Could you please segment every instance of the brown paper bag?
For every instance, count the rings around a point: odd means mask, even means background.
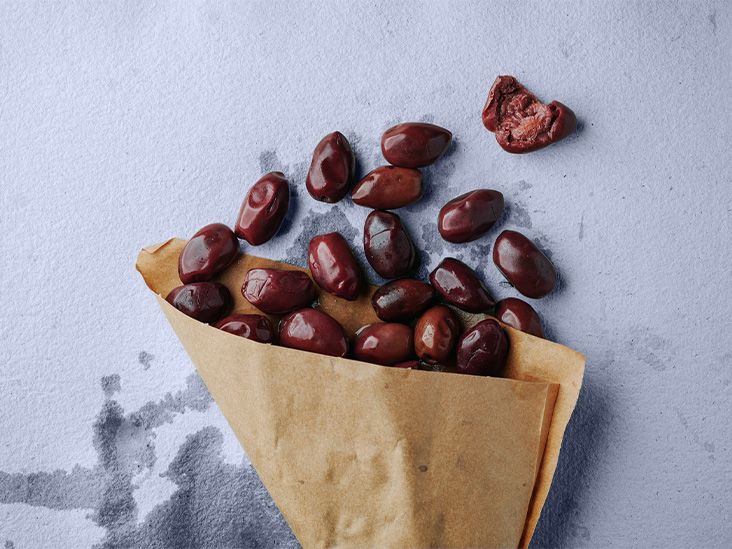
[[[510,347],[506,379],[390,368],[254,342],[223,332],[185,316],[163,300],[169,291],[180,284],[177,273],[177,258],[186,241],[175,239],[140,252],[137,266],[235,433],[274,500],[303,547],[407,548],[446,547],[527,547],[551,484],[565,428],[577,400],[584,370],[584,357],[571,349],[508,328]],[[377,319],[369,302],[369,294],[352,303],[321,293],[321,307],[351,331]],[[299,268],[245,254],[220,277],[235,299],[234,312],[256,312],[239,291],[245,272],[253,267]],[[483,317],[462,315],[466,327]]]

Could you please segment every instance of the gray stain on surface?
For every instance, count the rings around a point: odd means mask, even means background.
[[[111,375],[102,377],[101,384],[105,397],[109,398],[110,397],[121,390],[121,383],[119,374],[113,374]]]
[[[251,466],[226,464],[221,453],[223,438],[217,428],[207,427],[188,437],[163,475],[176,484],[176,490],[168,500],[159,504],[145,517],[141,517],[134,497],[136,477],[152,468],[157,459],[154,442],[155,429],[190,410],[204,411],[213,402],[199,377],[194,374],[188,377],[185,388],[127,414],[111,396],[119,390],[119,375],[106,376],[101,380],[106,399],[93,427],[98,463],[93,469],[76,466],[69,472],[59,470],[52,473],[11,474],[0,471],[0,503],[19,503],[59,510],[88,509],[92,511],[89,518],[106,531],[99,547],[111,549],[134,547],[163,548],[194,547],[294,547],[299,546]]]
[[[261,170],[262,174],[273,171],[283,171],[282,164],[278,158],[276,150],[265,150],[260,153],[259,158],[260,172]]]
[[[155,357],[151,354],[143,350],[138,354],[138,363],[142,365],[144,370],[148,370],[151,366],[151,364]]]
[[[712,462],[716,461],[714,456],[715,448],[714,442],[702,441],[698,432],[690,428],[688,420],[679,407],[672,407],[681,425],[684,429],[691,437],[692,442],[703,449],[707,454],[707,458]]]
[[[527,207],[520,201],[514,201],[505,205],[505,218],[510,220],[512,224],[525,229],[531,229],[533,225],[531,218],[531,215]]]
[[[15,546],[14,542],[10,540],[6,540],[4,545],[4,549],[15,549]]]

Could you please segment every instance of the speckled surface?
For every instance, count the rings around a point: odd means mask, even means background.
[[[314,202],[304,190],[304,177],[313,147],[324,134],[339,129],[352,141],[362,172],[381,164],[378,140],[385,127],[404,120],[434,121],[453,130],[456,142],[448,156],[426,172],[426,199],[404,210],[403,218],[422,249],[422,274],[450,253],[477,267],[497,296],[515,295],[488,260],[491,243],[501,228],[518,228],[546,248],[561,272],[561,290],[536,303],[552,338],[587,354],[586,383],[568,433],[555,481],[533,547],[729,547],[732,543],[732,428],[732,303],[729,286],[732,270],[732,110],[732,10],[727,2],[586,3],[354,2],[314,6],[307,3],[254,2],[237,5],[199,1],[184,4],[149,2],[34,4],[0,3],[0,286],[0,544],[9,549],[44,547],[297,547],[294,540],[132,265],[139,247],[173,236],[187,237],[207,222],[233,222],[246,188],[266,170],[282,169],[293,182],[293,208],[278,239],[256,253],[302,263],[310,235],[335,229],[357,243],[367,211],[346,201],[334,207]],[[505,154],[481,125],[480,111],[494,76],[513,73],[543,100],[557,99],[574,108],[581,124],[576,136],[543,151],[520,157]],[[487,236],[468,246],[441,241],[434,225],[439,205],[461,192],[485,185],[503,191],[508,202],[508,216]]]

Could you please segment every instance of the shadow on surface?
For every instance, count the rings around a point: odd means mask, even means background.
[[[607,393],[592,378],[585,378],[576,409],[565,433],[564,441],[552,487],[545,505],[531,544],[531,549],[548,548],[557,548],[582,545],[587,546],[591,545],[591,532],[582,522],[581,502],[594,485],[598,470],[598,463],[608,444],[608,437],[612,424],[612,406]]]

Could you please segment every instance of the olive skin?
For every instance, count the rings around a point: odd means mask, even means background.
[[[279,327],[279,342],[281,346],[337,357],[344,357],[348,351],[348,342],[345,332],[340,324],[332,317],[317,309],[305,308],[291,313],[281,320]]]
[[[354,334],[353,354],[356,359],[368,362],[384,365],[392,365],[406,361],[414,356],[413,331],[409,326],[396,323],[374,323],[361,328]]]
[[[448,360],[453,351],[460,332],[460,323],[454,312],[444,305],[438,305],[427,310],[418,320],[414,329],[414,345],[417,356],[423,361],[431,363],[442,363]]]
[[[429,278],[432,285],[445,301],[464,311],[472,313],[486,313],[492,310],[495,302],[474,271],[464,263],[454,258],[446,258],[430,273]]]
[[[540,101],[512,76],[503,75],[496,78],[490,90],[482,114],[483,125],[490,131],[494,132],[498,143],[505,151],[517,154],[535,151],[565,138],[576,130],[577,122],[574,112],[567,106],[557,101],[545,104]]]
[[[334,203],[340,201],[347,193],[352,183],[355,173],[355,157],[349,142],[344,135],[339,132],[333,132],[324,137],[316,146],[306,180],[306,187],[311,196],[317,200],[328,203]]]
[[[214,223],[201,228],[186,244],[179,257],[178,268],[179,277],[183,284],[198,282],[209,281],[233,262],[239,251],[239,241],[228,226],[218,223]]]
[[[278,231],[286,215],[289,205],[289,184],[284,174],[280,172],[270,172],[261,177],[249,190],[241,206],[235,229],[236,235],[245,240],[251,245],[261,245],[271,239]]]
[[[435,162],[448,148],[452,139],[452,133],[441,127],[427,123],[408,122],[399,124],[388,129],[383,135],[381,141],[382,154],[389,163],[396,166],[410,168],[417,168],[427,166]]]
[[[308,256],[309,268],[314,279],[320,288],[339,297],[349,300],[357,299],[363,287],[361,270],[351,249],[340,233],[333,232],[312,238],[309,245]]]
[[[460,373],[487,376],[497,376],[505,366],[508,354],[508,338],[502,327],[493,319],[487,319],[478,323],[464,333],[458,342],[457,349],[456,371]]]
[[[408,275],[416,267],[417,257],[413,242],[397,214],[379,210],[375,210],[369,214],[365,221],[363,241],[366,258],[375,271],[384,278],[397,278]]]
[[[417,317],[433,303],[436,296],[434,288],[428,284],[415,279],[401,279],[387,283],[376,290],[371,299],[372,305],[378,317],[382,320],[388,322],[410,320]]]
[[[420,199],[422,195],[422,176],[420,170],[393,166],[382,166],[370,172],[360,180],[351,192],[352,201],[358,205],[376,209],[394,209],[406,206]]]
[[[557,277],[555,268],[549,259],[536,247],[534,243],[521,233],[505,229],[498,237],[494,245],[492,254],[494,263],[510,283],[524,296],[537,299],[546,296],[555,288]]]
[[[248,271],[241,289],[243,297],[260,310],[268,314],[284,314],[310,305],[316,297],[316,288],[309,276],[302,271],[265,268],[255,268]]]
[[[497,302],[494,315],[497,319],[506,324],[514,328],[540,338],[545,338],[544,332],[540,318],[537,312],[527,303],[520,299],[510,297]]]
[[[214,327],[232,334],[261,343],[272,343],[274,339],[274,329],[271,321],[266,316],[255,314],[235,314],[226,317],[215,323]]]
[[[223,284],[212,282],[196,282],[174,288],[165,299],[174,307],[183,313],[195,319],[205,323],[214,322],[227,314],[233,305],[233,300],[229,291]]]
[[[410,360],[408,361],[402,362],[394,364],[393,367],[397,368],[408,369],[415,369],[415,370],[420,368],[420,361],[416,360]]]
[[[441,208],[438,218],[438,229],[443,239],[455,243],[463,243],[475,240],[487,232],[503,215],[504,205],[504,197],[499,191],[484,189],[479,189],[461,195],[449,201]]]

